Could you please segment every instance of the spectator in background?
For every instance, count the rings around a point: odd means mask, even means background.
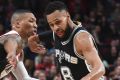
[[[39,80],[48,80],[50,79],[47,79],[46,72],[44,70],[40,70],[39,76]]]
[[[62,80],[61,75],[59,73],[55,75],[53,80]]]
[[[38,79],[39,78],[40,70],[39,69],[35,69],[33,75],[33,77]]]
[[[35,68],[40,70],[44,70],[46,74],[46,76],[49,76],[50,71],[51,67],[55,64],[52,63],[51,57],[50,59],[50,54],[48,55],[44,55],[44,57],[42,59],[41,63],[37,64],[35,67]]]

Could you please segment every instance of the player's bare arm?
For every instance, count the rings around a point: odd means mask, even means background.
[[[89,34],[85,32],[82,32],[76,36],[74,41],[76,48],[77,52],[81,55],[83,55],[86,60],[88,64],[90,64],[92,68],[90,73],[83,77],[81,80],[99,80],[99,79],[103,74],[104,76],[105,70],[105,69],[101,60],[98,54],[98,52],[95,47],[90,34]]]
[[[16,55],[18,55],[17,52],[19,51],[20,52],[22,48],[22,45],[20,45],[21,41],[21,38],[17,35],[11,35],[7,36],[7,37],[4,43],[4,47],[7,53],[7,56],[8,62],[14,66],[16,65]]]

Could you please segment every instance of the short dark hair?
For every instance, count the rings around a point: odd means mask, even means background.
[[[53,1],[55,2],[50,2],[46,8],[45,11],[45,15],[46,15],[50,14],[56,10],[64,10],[68,11],[67,7],[66,6],[63,2],[59,1]]]
[[[30,10],[22,9],[18,9],[20,10],[16,10],[14,13],[18,14],[27,13],[31,13],[31,11]]]
[[[16,19],[21,17],[21,15],[24,15],[26,13],[33,13],[29,10],[21,9],[20,10],[16,10],[13,14],[11,18],[11,22],[15,21]]]

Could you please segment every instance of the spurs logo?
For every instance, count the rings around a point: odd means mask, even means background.
[[[67,60],[65,61],[69,62],[73,64],[77,64],[78,63],[78,59],[76,57],[72,56],[65,52],[61,50],[56,49],[56,57],[58,57],[59,62],[62,63],[62,60]]]

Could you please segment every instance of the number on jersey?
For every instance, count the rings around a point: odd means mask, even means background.
[[[65,66],[62,66],[61,68],[61,72],[64,79],[65,80],[74,80],[72,76],[71,72],[69,68]]]

